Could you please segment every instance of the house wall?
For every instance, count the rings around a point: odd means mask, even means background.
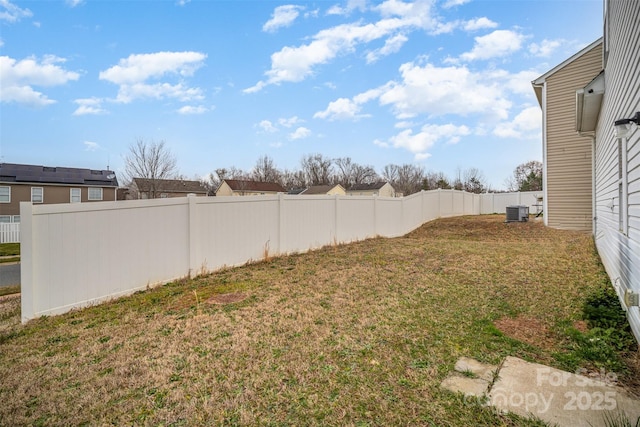
[[[547,225],[556,228],[587,231],[592,231],[592,147],[591,138],[579,136],[575,130],[575,114],[576,90],[585,87],[602,69],[602,44],[600,44],[546,78],[545,82],[546,118],[545,122],[546,146],[544,163],[546,168],[545,199],[546,203],[545,220]]]
[[[22,321],[43,315],[63,313],[73,308],[93,304],[178,278],[242,264],[268,256],[305,251],[334,243],[344,243],[376,236],[393,237],[400,236],[435,218],[449,216],[494,213],[493,205],[484,213],[481,199],[486,196],[451,190],[434,190],[400,198],[358,197],[320,195],[304,197],[289,195],[245,197],[197,197],[56,205],[35,205],[23,202],[21,206],[21,255]]]
[[[325,194],[330,195],[346,195],[346,192],[344,188],[340,185],[337,185],[332,188]]]
[[[387,183],[379,190],[378,195],[382,197],[395,197],[395,192],[392,186],[388,183]]]
[[[640,129],[635,125],[621,144],[623,151],[621,157],[618,152],[619,141],[614,135],[614,121],[630,117],[640,110],[640,33],[637,26],[640,21],[640,1],[607,1],[609,33],[605,35],[605,48],[608,52],[605,68],[605,93],[596,132],[595,157],[595,183],[596,205],[595,242],[603,263],[620,296],[628,289],[640,293]],[[631,307],[626,311],[636,338],[640,341],[640,313],[638,307]],[[620,198],[620,183],[625,191]],[[619,170],[623,170],[623,179],[619,179]],[[622,159],[622,169],[618,166]]]
[[[216,191],[216,196],[231,196],[233,195],[233,191],[229,185],[225,182],[223,181],[219,187]]]
[[[31,201],[31,187],[39,187],[43,188],[43,204],[47,204],[70,203],[71,197],[70,188],[81,188],[81,202],[95,202],[88,199],[88,186],[71,186],[44,184],[37,183],[31,184],[0,183],[0,186],[11,186],[11,203],[0,203],[0,215],[20,215],[20,202]],[[116,199],[115,195],[116,191],[115,187],[91,187],[94,188],[103,188],[103,201],[112,201]]]

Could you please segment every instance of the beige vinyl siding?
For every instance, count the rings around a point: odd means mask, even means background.
[[[602,69],[602,45],[600,44],[546,78],[546,170],[547,224],[552,227],[584,231],[592,231],[592,139],[578,135],[575,130],[575,116],[576,90],[585,87]]]
[[[640,109],[640,34],[637,27],[640,20],[640,1],[608,1],[608,38],[609,53],[605,69],[605,94],[596,133],[595,169],[596,181],[596,229],[595,238],[598,251],[612,282],[621,296],[627,288],[640,293],[640,128],[633,126],[626,140],[626,149],[627,215],[628,227],[626,235],[620,231],[620,204],[624,204],[626,200],[620,200],[618,188],[618,142],[614,132],[614,122],[619,119],[630,117]],[[636,307],[629,307],[627,313],[628,318],[636,337],[640,340],[640,310]]]

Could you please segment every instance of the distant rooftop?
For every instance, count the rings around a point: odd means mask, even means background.
[[[48,184],[81,185],[107,187],[118,187],[118,182],[115,173],[109,170],[98,170],[64,167],[55,167],[36,165],[15,164],[9,163],[0,163],[0,182],[7,183],[35,183]]]
[[[237,191],[265,192],[279,192],[286,193],[286,190],[279,184],[272,182],[264,182],[245,180],[239,180],[225,179],[224,182],[226,182],[232,190]]]
[[[200,181],[192,180],[187,180],[159,179],[155,181],[155,191],[161,192],[172,193],[207,193],[208,191]],[[152,187],[154,187],[151,179],[143,178],[132,178],[139,191],[151,191]]]
[[[383,186],[387,184],[387,182],[382,181],[370,184],[356,184],[350,187],[348,191],[363,191],[378,190],[382,188]]]

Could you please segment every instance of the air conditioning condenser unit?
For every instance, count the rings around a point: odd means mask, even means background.
[[[524,222],[528,221],[529,215],[529,207],[522,205],[517,205],[513,206],[506,206],[506,222]]]

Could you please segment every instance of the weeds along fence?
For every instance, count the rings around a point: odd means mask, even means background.
[[[298,196],[198,197],[75,204],[33,205],[29,202],[21,202],[21,262],[22,322],[43,315],[57,314],[132,293],[157,284],[283,254],[307,251],[327,245],[346,243],[378,236],[385,237],[401,236],[429,221],[441,217],[501,212],[509,204],[535,204],[535,196],[525,193],[510,193],[502,195],[478,195],[454,190],[434,190],[400,198],[390,198],[342,196]]]

